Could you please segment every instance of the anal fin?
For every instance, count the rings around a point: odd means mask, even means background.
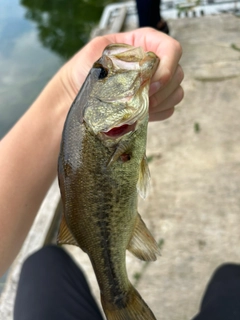
[[[145,261],[154,261],[158,258],[157,257],[156,255],[160,255],[160,251],[157,243],[148,229],[145,224],[140,215],[138,214],[137,218],[133,235],[128,245],[127,249],[134,255],[138,258]]]
[[[57,239],[57,244],[61,245],[64,244],[69,244],[77,246],[79,246],[77,242],[74,238],[72,234],[67,225],[66,220],[64,214],[62,214],[62,218],[59,229]]]

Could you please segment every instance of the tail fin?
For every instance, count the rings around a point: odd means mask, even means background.
[[[107,318],[107,320],[156,320],[155,316],[154,315],[150,309],[133,286],[132,285],[128,295],[127,296],[126,301],[122,301],[117,304],[111,304],[107,301],[104,300],[104,296],[101,296],[101,300],[103,308],[104,311]]]

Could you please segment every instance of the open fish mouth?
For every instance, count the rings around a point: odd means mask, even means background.
[[[121,137],[126,134],[130,132],[135,131],[136,126],[137,122],[137,121],[132,124],[124,124],[120,126],[111,128],[110,130],[106,132],[102,132],[103,134],[109,138],[115,139]]]
[[[149,99],[149,86],[151,78],[158,66],[159,60],[155,54],[151,52],[146,52],[140,47],[134,47],[123,44],[113,44],[106,47],[101,58],[94,64],[87,81],[86,92],[88,98],[84,107],[81,120],[83,120],[91,133],[99,138],[107,146],[111,146],[120,140],[122,137],[135,131],[138,126],[148,117]]]

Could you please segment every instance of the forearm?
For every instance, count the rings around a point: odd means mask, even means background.
[[[0,218],[0,233],[1,237],[0,246],[0,275],[4,272],[18,252],[30,228],[43,199],[57,173],[57,161],[62,130],[67,111],[71,103],[70,97],[67,97],[66,92],[62,87],[61,82],[56,75],[46,87],[38,98],[8,134],[3,139],[0,143],[0,170],[1,174],[0,185],[0,201],[1,205]]]
[[[19,251],[24,241],[42,202],[50,186],[57,174],[57,164],[63,127],[68,111],[92,64],[96,60],[94,56],[91,60],[89,57],[92,46],[87,46],[76,54],[53,78],[44,89],[35,102],[10,131],[0,142],[0,171],[1,175],[0,184],[0,275],[5,272]],[[94,53],[98,58],[98,52]]]

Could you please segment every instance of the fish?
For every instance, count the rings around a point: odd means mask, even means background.
[[[160,253],[158,245],[139,214],[137,206],[138,196],[146,197],[150,176],[146,156],[146,144],[149,109],[149,87],[151,78],[155,72],[160,59],[152,52],[146,52],[140,47],[136,47],[125,44],[114,43],[107,46],[104,50],[101,57],[95,62],[69,111],[64,126],[58,163],[58,176],[63,208],[63,214],[58,233],[57,244],[70,244],[78,246],[89,256],[99,286],[103,310],[108,320],[151,320],[156,319],[153,313],[130,282],[128,278],[126,267],[126,249],[140,259],[146,261],[154,261]]]

